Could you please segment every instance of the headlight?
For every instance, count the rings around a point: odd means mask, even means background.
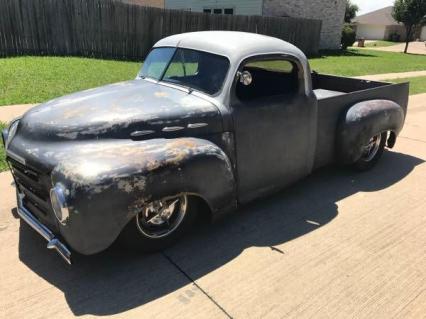
[[[56,217],[61,224],[64,225],[67,223],[69,216],[69,210],[67,206],[65,193],[66,193],[64,186],[58,183],[50,190],[50,198],[52,206],[54,212]]]
[[[5,142],[5,148],[7,149],[9,145],[16,133],[19,122],[19,120],[14,120],[16,121],[12,122],[10,126],[9,126],[7,138]]]

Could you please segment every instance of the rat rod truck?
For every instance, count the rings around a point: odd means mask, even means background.
[[[161,249],[172,243],[190,228],[203,206],[214,218],[247,202],[280,189],[303,178],[319,167],[334,163],[352,166],[360,170],[368,170],[378,161],[385,147],[393,147],[405,120],[408,97],[408,83],[393,84],[311,73],[306,56],[293,45],[275,38],[242,32],[209,31],[174,35],[161,40],[153,47],[135,80],[95,88],[52,100],[35,107],[11,124],[2,134],[8,161],[15,181],[19,216],[49,242],[47,248],[56,249],[67,262],[71,263],[71,250],[87,255],[103,251],[118,238],[136,248],[148,251]]]

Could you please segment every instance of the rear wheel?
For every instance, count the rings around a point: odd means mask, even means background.
[[[363,152],[361,157],[358,161],[354,163],[354,168],[360,171],[365,171],[371,169],[378,161],[382,155],[385,147],[387,135],[386,131],[385,133],[378,134],[371,137],[368,142],[363,148]]]
[[[150,203],[145,206],[126,227],[121,236],[126,246],[146,252],[151,252],[161,250],[169,246],[173,243],[190,229],[194,222],[196,214],[196,202],[184,194],[179,196],[167,197]]]

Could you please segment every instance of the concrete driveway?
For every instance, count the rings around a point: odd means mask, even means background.
[[[235,214],[215,225],[202,227],[163,253],[144,255],[125,253],[115,246],[100,255],[88,257],[76,256],[74,266],[68,266],[53,252],[45,249],[45,242],[24,224],[13,217],[14,191],[9,185],[11,178],[7,172],[0,175],[0,318],[59,318],[75,316],[110,316],[130,318],[308,318],[424,318],[426,305],[426,95],[412,97],[405,128],[394,150],[386,152],[378,166],[368,173],[358,174],[345,169],[331,168],[321,170],[288,190],[245,207]]]
[[[426,47],[425,42],[421,41],[420,42],[414,41],[416,42],[410,42],[407,52],[411,54],[421,54],[426,55]],[[399,43],[399,44],[386,47],[369,47],[364,49],[373,50],[383,51],[394,52],[404,52],[405,47],[405,43]]]

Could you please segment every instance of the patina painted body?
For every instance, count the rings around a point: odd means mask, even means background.
[[[363,146],[374,133],[389,132],[388,146],[392,147],[404,123],[408,96],[408,84],[395,85],[322,75],[311,73],[305,56],[295,47],[278,39],[236,32],[212,32],[207,36],[201,32],[173,36],[158,42],[155,47],[179,47],[209,52],[226,57],[229,61],[229,69],[220,92],[212,95],[177,85],[138,76],[136,80],[114,84],[77,93],[41,104],[28,112],[20,119],[13,137],[7,144],[7,154],[17,186],[18,193],[22,195],[21,205],[54,233],[62,236],[71,248],[83,254],[92,254],[106,249],[117,237],[129,221],[149,202],[167,196],[187,194],[202,198],[210,209],[212,216],[216,217],[235,208],[239,205],[282,188],[310,174],[314,169],[333,163],[353,164],[361,155]],[[276,96],[259,101],[241,102],[234,94],[244,60],[259,57],[285,56],[299,66],[300,91],[292,96]],[[66,224],[60,223],[53,214],[49,199],[49,190],[58,183],[65,187],[69,217]],[[3,132],[3,141],[8,141],[9,130]]]

